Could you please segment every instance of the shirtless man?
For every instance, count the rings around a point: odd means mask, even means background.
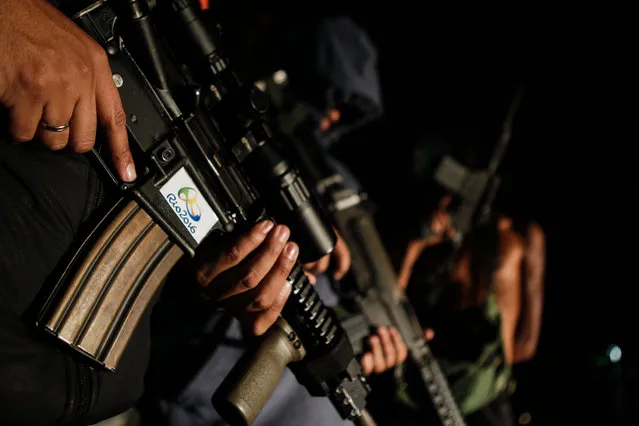
[[[486,225],[473,230],[457,253],[445,276],[442,297],[438,299],[435,318],[429,319],[420,318],[426,327],[426,337],[433,340],[433,349],[449,379],[453,391],[470,425],[513,425],[514,421],[507,395],[511,375],[510,368],[513,364],[531,359],[536,351],[541,324],[545,254],[544,232],[537,223],[529,223],[522,229],[515,227],[512,219],[498,215]],[[400,268],[399,280],[414,305],[425,304],[422,296],[425,285],[424,276],[431,270],[429,250],[445,243],[452,234],[450,219],[446,209],[451,200],[451,196],[445,196],[430,221],[432,236],[409,241]]]

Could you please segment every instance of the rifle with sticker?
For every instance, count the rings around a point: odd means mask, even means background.
[[[116,179],[108,162],[94,149],[96,161],[119,190],[120,198],[77,251],[41,310],[37,324],[94,367],[114,371],[140,318],[170,270],[183,255],[193,256],[201,242],[268,218],[291,227],[291,237],[300,245],[300,262],[315,260],[333,251],[335,236],[293,163],[285,155],[266,118],[269,100],[252,85],[242,83],[218,48],[217,31],[203,21],[200,7],[188,0],[155,1],[133,0],[98,1],[74,16],[75,22],[105,48],[127,117],[127,130],[139,178],[134,184],[123,184]],[[250,425],[268,400],[287,364],[313,396],[328,396],[342,417],[360,424],[371,424],[364,408],[366,397],[370,390],[348,340],[333,311],[325,307],[298,263],[288,277],[293,289],[281,315],[254,350],[248,351],[215,395],[213,403],[231,425]]]

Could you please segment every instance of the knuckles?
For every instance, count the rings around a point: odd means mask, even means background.
[[[105,50],[99,45],[91,40],[88,47],[88,54],[90,59],[92,63],[96,69],[101,69],[108,68],[108,56]]]
[[[259,296],[251,302],[250,309],[252,311],[264,311],[268,309],[272,306],[272,301],[268,300],[268,298],[264,296]]]
[[[123,109],[123,108],[120,107],[115,110],[113,114],[113,126],[117,129],[125,129],[126,127],[126,114]]]
[[[76,66],[77,71],[81,78],[86,79],[92,79],[93,77],[93,70],[86,61],[84,61],[79,64]]]
[[[235,264],[239,262],[240,260],[241,255],[239,247],[236,245],[232,245],[229,249],[225,251],[224,255],[225,259],[228,263]]]
[[[257,229],[253,229],[252,231],[247,234],[249,240],[250,240],[251,244],[255,246],[259,246],[265,240],[266,236]]]
[[[279,256],[282,251],[284,244],[284,242],[270,240],[270,241],[267,242],[267,250],[270,255],[275,256]]]
[[[75,81],[74,76],[69,72],[65,72],[60,74],[59,80],[61,89],[64,93],[69,94],[73,93],[76,88],[77,81]]]
[[[201,268],[197,271],[195,279],[198,285],[203,288],[207,288],[212,280],[212,273],[210,269],[211,268]]]
[[[291,270],[293,265],[293,262],[287,258],[287,259],[281,262],[280,262],[276,265],[274,273],[278,279],[284,280],[284,281],[288,279]]]
[[[31,98],[37,101],[42,101],[45,97],[45,91],[49,86],[50,74],[45,61],[38,59],[27,66],[21,67],[17,77],[20,85],[30,93]]]
[[[251,270],[240,280],[240,285],[244,288],[248,290],[253,289],[259,284],[259,281],[255,273]]]
[[[388,368],[397,365],[397,359],[395,355],[393,354],[389,354],[391,355],[387,355],[386,366]]]
[[[59,96],[60,91],[67,94],[76,92],[88,85],[92,85],[94,78],[93,67],[83,58],[71,58],[56,56],[54,49],[44,49],[42,53],[30,59],[19,68],[16,77],[20,86],[29,93],[30,97],[37,101],[48,101],[48,94]]]

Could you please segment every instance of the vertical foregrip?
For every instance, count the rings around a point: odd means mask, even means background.
[[[354,358],[352,349],[333,311],[326,307],[298,264],[288,277],[293,289],[280,318],[257,348],[248,351],[217,390],[212,399],[214,406],[227,422],[234,426],[251,425],[276,387],[287,364],[294,362],[297,378],[313,396],[328,396],[341,416],[347,420],[361,416],[369,388],[361,373],[361,368]]]
[[[213,404],[222,417],[230,424],[234,426],[247,426],[252,424],[278,385],[286,365],[304,358],[306,351],[300,340],[286,321],[279,317],[277,322],[268,330],[260,345],[246,351],[240,360],[226,378],[213,397]]]
[[[75,256],[73,264],[61,280],[59,286],[61,294],[54,294],[40,317],[40,321],[46,330],[84,355],[110,370],[115,369],[139,320],[167,275],[183,253],[177,246],[170,241],[167,234],[134,202],[130,202],[121,209],[112,220],[105,220],[106,226],[102,226]]]

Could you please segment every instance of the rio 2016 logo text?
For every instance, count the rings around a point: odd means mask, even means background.
[[[192,234],[196,232],[196,224],[193,222],[198,222],[201,218],[201,210],[197,200],[198,193],[194,188],[188,187],[183,187],[178,191],[177,196],[173,193],[168,194],[167,200]]]

